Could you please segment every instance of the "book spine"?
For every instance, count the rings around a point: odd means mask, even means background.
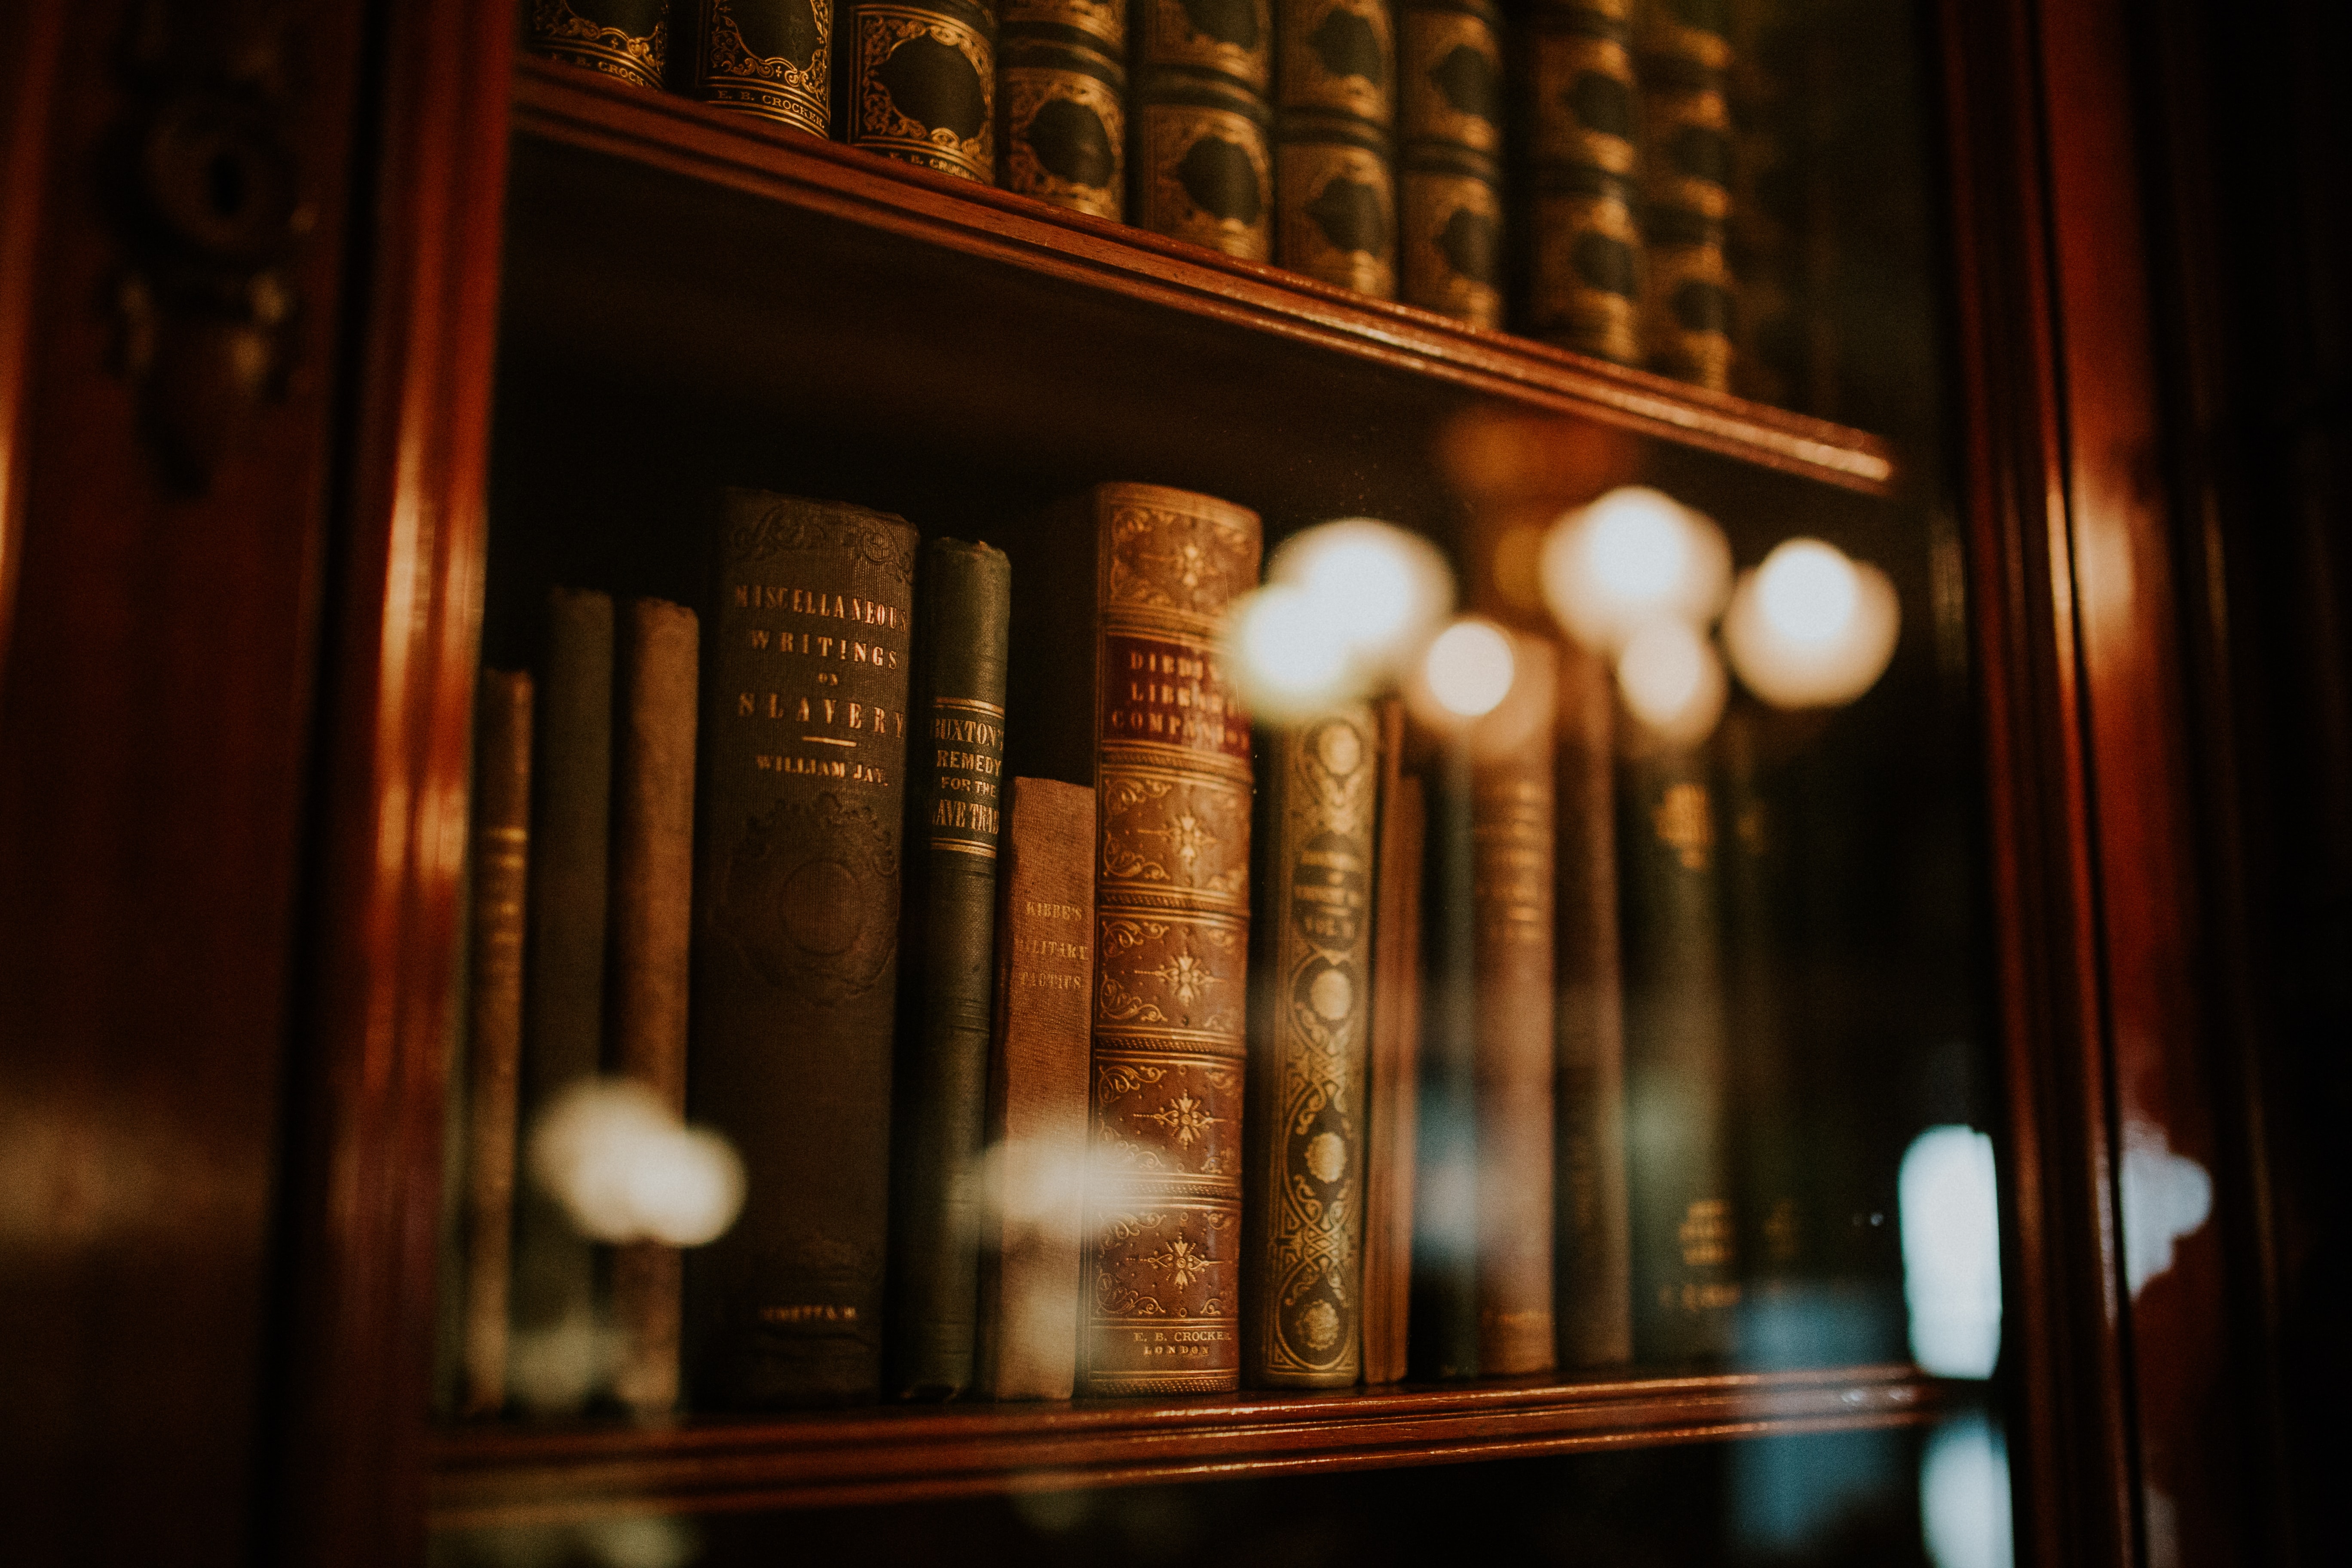
[[[1644,350],[1649,368],[1703,387],[1728,391],[1732,375],[1731,279],[1725,258],[1725,228],[1729,211],[1730,122],[1723,79],[1731,58],[1717,8],[1686,8],[1657,0],[1643,0],[1637,39],[1637,69],[1641,85],[1646,288],[1643,298]]]
[[[1425,776],[1426,837],[1422,892],[1422,1010],[1408,1331],[1409,1364],[1415,1379],[1474,1378],[1479,1373],[1475,983],[1471,759],[1466,741],[1446,736],[1436,742]]]
[[[1005,188],[1070,209],[1116,220],[1126,216],[1128,107],[1126,11],[1119,0],[1002,0],[997,97],[1001,120],[998,179]]]
[[[1528,24],[1528,329],[1537,337],[1619,363],[1641,363],[1642,236],[1636,222],[1635,78],[1630,44],[1632,0],[1546,0],[1533,8]]]
[[[1629,1124],[1631,1247],[1636,1354],[1643,1362],[1669,1363],[1724,1355],[1731,1350],[1740,1289],[1729,1179],[1727,1054],[1719,926],[1719,851],[1705,753],[1682,748],[1627,760],[1619,789],[1628,1101],[1643,1110]]]
[[[1797,971],[1784,961],[1783,923],[1790,903],[1780,773],[1764,757],[1765,714],[1741,699],[1727,712],[1716,736],[1719,803],[1717,832],[1722,847],[1723,935],[1727,1037],[1739,1042],[1730,1064],[1738,1110],[1732,1131],[1738,1157],[1743,1295],[1759,1308],[1793,1286],[1809,1259],[1805,1170],[1821,1164],[1824,1150],[1800,1132],[1804,1119],[1790,1070],[1784,975]]]
[[[1089,1196],[1079,1392],[1093,1394],[1215,1393],[1237,1387],[1252,767],[1248,720],[1224,678],[1217,637],[1229,603],[1257,582],[1262,540],[1255,514],[1204,496],[1145,485],[1107,485],[1094,491],[1097,833]]]
[[[1142,227],[1246,259],[1267,260],[1272,255],[1275,199],[1268,91],[1272,79],[1273,37],[1270,0],[1243,0],[1219,6],[1187,6],[1182,0],[1135,0],[1132,20],[1134,100],[1129,158],[1131,220]]]
[[[822,139],[828,132],[835,0],[699,0],[694,31],[690,93],[699,100],[770,119]]]
[[[1403,300],[1483,328],[1501,327],[1504,318],[1501,263],[1505,220],[1501,189],[1503,57],[1499,12],[1490,0],[1401,0],[1399,6],[1399,264]]]
[[[969,0],[849,0],[844,13],[845,62],[836,78],[842,100],[835,117],[846,143],[961,178],[990,184],[995,174],[997,18],[987,5]]]
[[[1790,123],[1790,97],[1786,71],[1789,38],[1783,0],[1731,0],[1727,11],[1732,57],[1725,84],[1731,129],[1730,201],[1725,237],[1727,265],[1734,283],[1732,380],[1739,395],[1789,407],[1804,384],[1804,344],[1793,271],[1795,236],[1801,226]]]
[[[532,683],[528,673],[483,671],[476,732],[468,1026],[466,1300],[460,1410],[466,1415],[494,1415],[505,1404],[521,1034],[525,900],[528,878]]]
[[[1557,801],[1557,1059],[1556,1301],[1560,1363],[1570,1368],[1622,1364],[1633,1355],[1626,1175],[1623,1005],[1615,824],[1614,690],[1606,659],[1568,643],[1561,649]]]
[[[1261,748],[1258,840],[1263,847],[1252,971],[1253,1023],[1245,1113],[1243,1365],[1245,1380],[1257,1386],[1328,1388],[1353,1385],[1360,1372],[1365,1153],[1371,977],[1373,850],[1381,753],[1374,710],[1360,702],[1305,724],[1268,732]]]
[[[698,624],[693,610],[656,599],[631,600],[623,617],[614,805],[608,967],[613,1071],[650,1089],[664,1106],[682,1118],[686,1109],[695,756],[698,700]],[[621,1245],[612,1262],[612,1314],[616,1341],[615,1395],[635,1413],[655,1415],[676,1407],[679,1388],[681,1257],[676,1247],[646,1239]]]
[[[1523,638],[1516,642],[1518,668],[1511,694],[1493,719],[1511,721],[1508,738],[1498,736],[1475,766],[1472,782],[1472,824],[1478,1250],[1478,1368],[1481,1375],[1526,1375],[1555,1365],[1552,1234],[1553,1216],[1554,674],[1549,645]]]
[[[564,1090],[598,1074],[602,1057],[611,789],[614,623],[613,601],[605,593],[556,588],[549,594],[543,668],[537,689],[521,1094],[523,1124],[531,1126]],[[557,1335],[587,1335],[593,1328],[595,1253],[549,1194],[533,1187],[519,1203],[514,1317],[518,1335],[533,1342]],[[547,1378],[520,1368],[509,1385],[525,1405],[546,1412],[579,1408],[589,1394],[585,1375],[571,1375],[565,1357],[549,1357]]]
[[[1401,1382],[1407,1373],[1420,1031],[1419,921],[1425,811],[1420,779],[1397,769],[1402,742],[1397,704],[1387,704],[1383,735],[1385,769],[1375,866],[1373,982],[1368,1121],[1362,1332],[1364,1382],[1375,1384]]]
[[[1276,191],[1277,257],[1283,266],[1378,299],[1394,297],[1397,280],[1394,153],[1396,49],[1390,0],[1275,0],[1277,37]]]
[[[690,1364],[706,1401],[737,1407],[870,1401],[879,1392],[891,1070],[915,531],[900,520],[856,508],[740,489],[725,492],[719,521],[719,574],[704,701],[692,968],[695,1054],[689,1097],[698,1117],[732,1140],[745,1164],[747,1201],[732,1229],[689,1258],[687,1280]]]
[[[926,547],[918,654],[921,673],[917,743],[910,748],[912,824],[908,936],[912,947],[900,960],[908,984],[906,1073],[902,1080],[891,1223],[893,1392],[938,1399],[961,1394],[971,1384],[981,1233],[975,1190],[984,1128],[992,991],[1011,570],[1003,552],[942,538]]]
[[[1011,784],[1002,862],[995,1018],[989,1085],[990,1201],[982,1210],[990,1244],[983,1249],[980,1295],[978,1387],[993,1399],[1067,1399],[1074,1390],[1076,1365],[1090,1035],[1088,1003],[1093,980],[1095,795],[1086,787],[1050,780],[1017,777]]]
[[[670,0],[603,0],[586,8],[594,14],[587,16],[569,0],[530,0],[522,12],[526,47],[535,54],[594,69],[642,87],[657,89],[662,86],[667,50]]]

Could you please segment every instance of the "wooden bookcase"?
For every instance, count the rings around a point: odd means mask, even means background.
[[[22,1403],[5,1478],[35,1562],[189,1555],[410,1563],[438,1528],[1383,1468],[1928,1422],[1962,1396],[1907,1366],[1621,1378],[1026,1409],[909,1410],[560,1427],[436,1425],[426,1415],[446,1052],[474,671],[499,589],[490,551],[493,442],[602,438],[547,433],[528,395],[585,365],[639,402],[740,408],[731,450],[772,426],[790,461],[887,466],[894,442],[924,453],[926,498],[952,505],[954,464],[987,476],[997,506],[1141,471],[1252,493],[1277,523],[1349,503],[1442,532],[1447,505],[1423,454],[1465,408],[1501,409],[1585,432],[1642,475],[1832,519],[1932,489],[1883,438],[1391,306],[512,54],[510,7],[451,0],[267,8],[32,3],[0,88],[0,1156],[29,1203],[0,1342]],[[1940,4],[1957,463],[1978,696],[2002,1084],[2009,1353],[2000,1387],[2017,1472],[2019,1551],[2036,1562],[2149,1562],[2158,1529],[2192,1562],[2234,1558],[2291,1529],[2294,1500],[2244,1468],[2284,1453],[2262,1072],[2212,955],[2257,928],[2200,856],[2234,818],[2197,750],[2233,676],[2191,610],[2232,587],[2185,520],[2213,493],[2150,468],[2181,374],[2159,345],[2179,238],[2142,209],[2139,48],[2179,66],[2185,4],[2148,34],[2114,0]],[[2145,1296],[2124,1289],[2117,1159],[2147,1125],[2216,1174],[2218,1221]]]

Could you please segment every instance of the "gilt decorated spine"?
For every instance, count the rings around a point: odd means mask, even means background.
[[[533,53],[594,69],[641,87],[657,89],[662,86],[669,36],[670,0],[530,0],[523,11],[528,46]]]
[[[1640,303],[1643,293],[1635,200],[1638,171],[1635,129],[1637,100],[1631,42],[1632,0],[1538,0],[1528,22],[1528,327],[1534,336],[1626,365],[1643,361]]]
[[[1724,81],[1731,53],[1718,6],[1693,6],[1685,0],[1641,0],[1635,44],[1640,84],[1646,284],[1643,298],[1644,351],[1649,368],[1713,390],[1729,390],[1732,374],[1732,279],[1726,261],[1726,223],[1730,208],[1731,129]]]
[[[1272,0],[1134,0],[1131,32],[1134,91],[1129,157],[1129,220],[1145,228],[1247,259],[1266,260],[1273,255],[1274,171],[1269,100],[1273,55]]]
[[[747,1201],[732,1228],[688,1258],[687,1322],[696,1384],[707,1403],[740,1407],[871,1401],[879,1390],[892,1050],[915,533],[902,520],[854,507],[734,489],[720,502],[719,576],[704,700],[693,949],[694,1059],[688,1089],[697,1116],[732,1140],[745,1163]]]
[[[1399,1382],[1406,1376],[1417,1136],[1418,1062],[1420,1036],[1419,914],[1425,813],[1421,780],[1399,769],[1402,743],[1401,710],[1391,701],[1384,710],[1381,799],[1374,871],[1374,931],[1362,1309],[1363,1380],[1373,1384]]]
[[[1499,328],[1505,320],[1501,265],[1506,215],[1501,189],[1503,62],[1500,16],[1492,0],[1400,0],[1398,11],[1399,254],[1402,300],[1480,327]]]
[[[696,14],[689,87],[693,96],[707,102],[770,119],[821,138],[828,133],[835,39],[835,0],[700,0]]]
[[[1352,1385],[1360,1372],[1365,1156],[1371,988],[1373,863],[1381,747],[1374,710],[1360,703],[1265,734],[1260,752],[1259,837],[1262,853],[1252,971],[1253,1023],[1245,1113],[1243,1363],[1246,1380],[1256,1386],[1329,1388]]]
[[[1625,1130],[1623,1005],[1615,823],[1614,683],[1606,659],[1569,642],[1561,647],[1557,772],[1557,1056],[1556,1309],[1560,1364],[1574,1368],[1623,1363],[1633,1357]]]
[[[841,32],[845,44],[837,116],[842,140],[854,146],[982,184],[994,180],[997,19],[990,6],[974,0],[845,0]]]
[[[597,1076],[602,1064],[611,794],[614,618],[613,600],[602,592],[555,588],[547,598],[543,667],[536,687],[531,856],[529,880],[521,1112],[527,1131],[569,1088]],[[584,1338],[593,1332],[595,1249],[574,1228],[551,1196],[533,1184],[518,1203],[514,1324],[520,1340],[528,1343]],[[550,1376],[535,1375],[540,1358],[510,1357],[510,1391],[529,1408],[550,1411],[578,1409],[588,1394],[587,1379],[549,1358]]]
[[[693,610],[653,598],[629,601],[623,617],[611,874],[609,974],[613,1071],[648,1089],[667,1110],[682,1118],[686,1109],[698,624]],[[677,1247],[645,1238],[621,1245],[612,1259],[612,1317],[616,1337],[615,1395],[633,1412],[649,1415],[675,1408],[679,1390],[681,1259]]]
[[[1224,676],[1217,637],[1229,605],[1257,583],[1262,541],[1256,514],[1211,497],[1146,484],[1108,484],[1044,516],[1012,549],[1023,592],[1015,603],[1009,733],[1013,772],[1088,784],[1097,795],[1088,1173],[1077,1387],[1080,1395],[1232,1391],[1240,1374],[1241,1205],[1251,832],[1251,731]]]
[[[1639,1111],[1629,1120],[1631,1253],[1636,1356],[1645,1363],[1667,1363],[1724,1355],[1732,1348],[1734,1315],[1741,1296],[1729,1179],[1727,1047],[1719,919],[1719,852],[1706,753],[1685,748],[1655,751],[1626,761],[1619,787],[1628,1102]]]
[[[912,816],[903,973],[908,982],[891,1226],[891,1386],[900,1395],[940,1399],[962,1394],[972,1383],[981,1226],[976,1191],[984,1126],[992,993],[1011,578],[1008,558],[990,546],[940,538],[923,552],[916,733],[909,749]]]
[[[1519,638],[1514,649],[1518,668],[1510,694],[1486,723],[1499,730],[1482,748],[1472,774],[1472,879],[1476,1171],[1478,1369],[1481,1375],[1524,1375],[1551,1369],[1556,1358],[1553,1300],[1554,657],[1549,645]]]
[[[1128,123],[1127,18],[1124,0],[1002,0],[997,96],[1000,115],[999,182],[1006,188],[1063,207],[1116,220],[1126,216]]]
[[[1091,788],[1048,779],[1015,778],[1011,783],[1001,865],[995,1023],[990,1066],[987,1171],[993,1187],[982,1211],[987,1243],[982,1256],[977,1378],[980,1391],[994,1399],[1067,1399],[1075,1389],[1080,1311],[1079,1283],[1090,1056],[1089,1002],[1093,984],[1095,796]]]
[[[518,1119],[518,1083],[521,1037],[525,900],[528,875],[532,681],[525,672],[483,671],[476,733],[467,1047],[467,1138],[465,1308],[460,1409],[467,1415],[494,1415],[505,1404]]]
[[[1395,296],[1397,277],[1394,142],[1396,104],[1394,23],[1389,0],[1275,0],[1277,36],[1276,186],[1277,257],[1283,266],[1378,299]]]

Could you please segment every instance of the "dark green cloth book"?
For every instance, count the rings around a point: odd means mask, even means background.
[[[1732,1350],[1741,1292],[1730,1168],[1728,1054],[1720,919],[1721,846],[1705,749],[1655,749],[1624,763],[1619,795],[1632,1236],[1635,1352],[1643,1363],[1662,1363],[1723,1356]]]
[[[1471,763],[1465,744],[1443,748],[1426,771],[1427,817],[1423,888],[1423,1006],[1412,1272],[1408,1329],[1408,1371],[1415,1380],[1475,1377],[1479,1369],[1475,956],[1475,920]]]
[[[946,1398],[963,1393],[973,1380],[980,1243],[976,1194],[984,1128],[993,988],[995,905],[1001,820],[1011,571],[1008,557],[987,544],[943,539],[931,542],[922,554],[916,732],[909,742],[909,858],[900,970],[905,980],[891,1226],[890,1389],[903,1397]]]

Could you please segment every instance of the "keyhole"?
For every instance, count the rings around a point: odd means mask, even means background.
[[[243,213],[249,193],[247,174],[242,159],[230,150],[217,151],[208,161],[205,168],[205,189],[213,212],[224,221],[233,221]]]

